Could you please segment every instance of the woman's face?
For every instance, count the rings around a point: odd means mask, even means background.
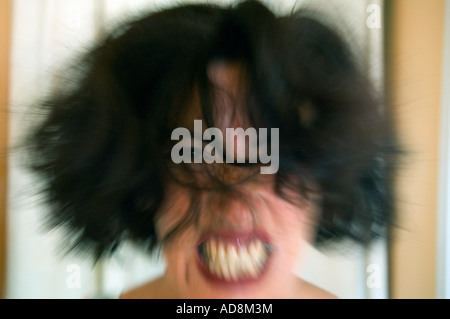
[[[316,208],[313,202],[296,197],[293,202],[284,200],[274,193],[275,175],[250,174],[248,168],[229,164],[193,164],[192,175],[183,176],[175,167],[174,174],[181,180],[188,182],[189,176],[195,176],[195,182],[208,186],[208,177],[211,173],[228,187],[205,187],[194,191],[188,186],[175,182],[169,182],[166,191],[166,199],[157,221],[158,237],[165,238],[177,224],[183,222],[187,223],[178,230],[173,238],[165,242],[163,249],[167,265],[165,279],[173,294],[182,298],[253,298],[288,297],[297,292],[298,284],[294,273],[307,242],[311,241],[315,224]],[[239,67],[235,65],[216,63],[209,68],[209,78],[220,90],[229,96],[238,95],[240,75]],[[231,121],[226,117],[233,112],[224,111],[222,115],[223,123],[231,123],[235,128],[246,124],[237,116]],[[196,218],[191,220],[185,218],[195,210]],[[237,148],[242,141],[236,140]]]

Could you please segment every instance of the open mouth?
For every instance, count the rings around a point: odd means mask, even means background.
[[[256,279],[261,275],[266,266],[270,255],[271,249],[270,245],[264,240],[256,236],[239,236],[217,237],[210,237],[203,241],[198,246],[198,253],[204,269],[211,277],[221,280],[233,282]]]

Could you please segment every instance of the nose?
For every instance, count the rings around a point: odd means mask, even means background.
[[[227,187],[234,187],[237,185],[245,183],[250,183],[252,179],[256,178],[259,172],[259,168],[255,166],[243,165],[235,164],[217,163],[210,166],[213,176],[217,179],[222,186]]]
[[[224,229],[228,231],[241,232],[247,232],[253,229],[254,224],[257,217],[255,213],[255,207],[252,206],[251,201],[245,194],[236,190],[226,190],[209,197],[207,208],[212,223],[215,228]]]

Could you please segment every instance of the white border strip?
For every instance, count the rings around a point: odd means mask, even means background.
[[[437,246],[438,261],[437,278],[437,298],[444,299],[450,299],[450,168],[450,93],[450,0],[445,0],[445,26],[444,39],[442,87],[441,116],[441,140],[440,145],[441,149],[440,162],[439,200]]]
[[[389,299],[389,280],[388,275],[389,271],[388,254],[388,243],[386,239],[381,239],[366,248],[364,259],[365,265],[363,281],[365,289],[364,291],[366,299]],[[375,83],[377,89],[382,89],[385,80],[384,67],[384,40],[383,28],[387,26],[381,20],[381,28],[371,28],[366,20],[365,27],[367,27],[366,36],[368,38],[366,46],[367,50],[368,68]],[[379,7],[381,16],[378,18],[383,19],[384,4],[384,0],[366,0],[366,11],[364,13],[367,20],[371,14],[367,9],[371,5],[375,5]]]

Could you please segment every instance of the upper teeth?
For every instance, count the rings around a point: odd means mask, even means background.
[[[214,239],[210,239],[200,245],[201,255],[204,262],[211,273],[220,278],[227,280],[232,280],[236,281],[247,278],[256,278],[261,272],[267,259],[269,251],[268,245],[257,239],[253,240],[247,245],[239,245]]]

